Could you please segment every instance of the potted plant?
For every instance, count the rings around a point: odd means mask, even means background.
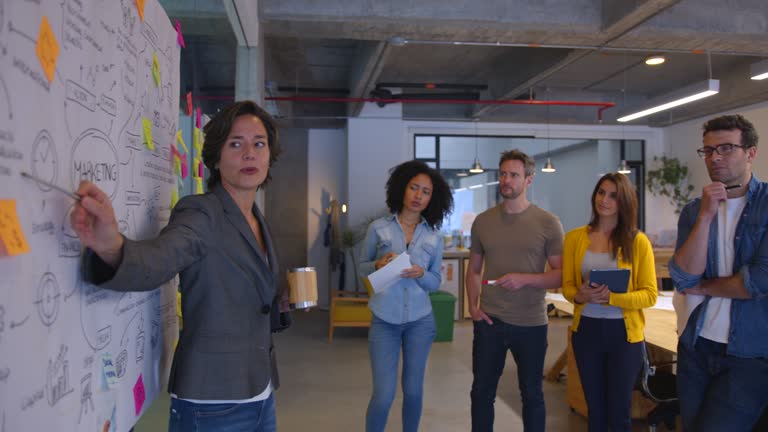
[[[687,203],[693,198],[692,193],[695,187],[688,183],[688,167],[676,158],[663,156],[654,156],[654,162],[658,167],[647,172],[647,186],[650,192],[656,196],[666,196],[675,208],[675,213],[679,214]]]

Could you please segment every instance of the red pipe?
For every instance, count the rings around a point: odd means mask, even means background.
[[[335,102],[339,103],[356,102],[395,103],[447,104],[474,104],[497,105],[533,105],[580,106],[588,106],[601,107],[598,111],[598,120],[602,121],[602,115],[603,111],[615,106],[615,103],[607,102],[562,101],[544,101],[528,99],[524,100],[484,100],[462,99],[441,99],[437,100],[429,99],[365,98],[343,97],[292,96],[285,97],[266,97],[265,100],[272,101],[315,102]]]

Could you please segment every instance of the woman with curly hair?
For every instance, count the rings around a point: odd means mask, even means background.
[[[403,396],[402,420],[404,432],[417,432],[421,415],[424,375],[427,359],[436,330],[429,294],[437,290],[441,282],[441,268],[443,241],[438,229],[453,207],[453,198],[448,184],[436,170],[419,161],[409,161],[393,167],[386,185],[386,203],[392,214],[375,220],[368,228],[360,258],[360,270],[364,277],[384,266],[401,253],[408,252],[412,266],[401,273],[401,279],[394,285],[372,296],[368,304],[374,315],[368,337],[373,379],[373,392],[366,415],[366,432],[383,432],[396,389],[398,365],[401,349],[403,356],[402,382]]]

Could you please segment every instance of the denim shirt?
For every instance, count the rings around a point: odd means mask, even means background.
[[[406,248],[405,235],[395,216],[391,215],[376,220],[370,224],[360,254],[359,265],[361,276],[367,276],[375,271],[375,262],[390,251],[399,254],[407,251],[412,264],[418,265],[424,269],[424,275],[419,278],[402,278],[395,284],[384,291],[373,295],[369,302],[369,307],[375,316],[389,323],[401,324],[418,320],[430,314],[432,310],[429,293],[437,290],[441,283],[441,273],[443,240],[441,235],[429,226],[424,217],[416,227],[410,245]]]
[[[736,228],[734,239],[734,254],[733,271],[740,274],[745,287],[751,296],[751,299],[732,299],[730,314],[730,331],[728,339],[727,353],[736,357],[751,358],[768,358],[768,285],[768,237],[765,232],[768,225],[768,183],[760,182],[753,173],[746,196],[746,204]],[[717,217],[711,223],[708,239],[706,268],[703,274],[691,274],[684,271],[671,259],[669,263],[670,276],[679,291],[692,287],[707,279],[718,278],[718,235]],[[684,208],[678,221],[678,236],[676,250],[685,243],[695,223],[701,207],[701,198],[696,198]],[[695,327],[687,326],[679,341],[692,348],[703,326],[706,308],[711,297],[707,296],[703,304],[694,311],[689,319],[689,323],[695,320]]]

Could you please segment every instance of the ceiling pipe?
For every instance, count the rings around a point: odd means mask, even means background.
[[[265,97],[265,100],[291,102],[343,103],[358,103],[362,102],[383,103],[405,103],[428,104],[473,104],[496,105],[507,105],[576,106],[600,107],[597,112],[599,121],[602,121],[602,114],[604,110],[614,107],[617,104],[609,102],[567,101],[545,101],[528,99],[522,100],[486,100],[464,99],[442,99],[438,100],[430,99],[397,99],[338,97],[293,96],[286,96],[284,97]]]
[[[733,56],[764,57],[763,53],[737,51],[725,51],[698,49],[651,48],[637,47],[626,47],[591,45],[546,44],[530,43],[508,43],[497,41],[493,42],[473,41],[453,41],[431,40],[411,40],[403,39],[402,45],[443,45],[466,46],[485,46],[508,47],[535,48],[562,49],[579,50],[652,53],[669,53],[692,54],[700,55],[704,54]]]
[[[412,83],[404,82],[400,83],[392,82],[383,82],[375,84],[377,89],[386,88],[407,88],[430,89],[459,90],[468,90],[483,91],[488,89],[488,85],[482,84],[472,84],[450,83],[433,83],[429,82],[421,83]]]

